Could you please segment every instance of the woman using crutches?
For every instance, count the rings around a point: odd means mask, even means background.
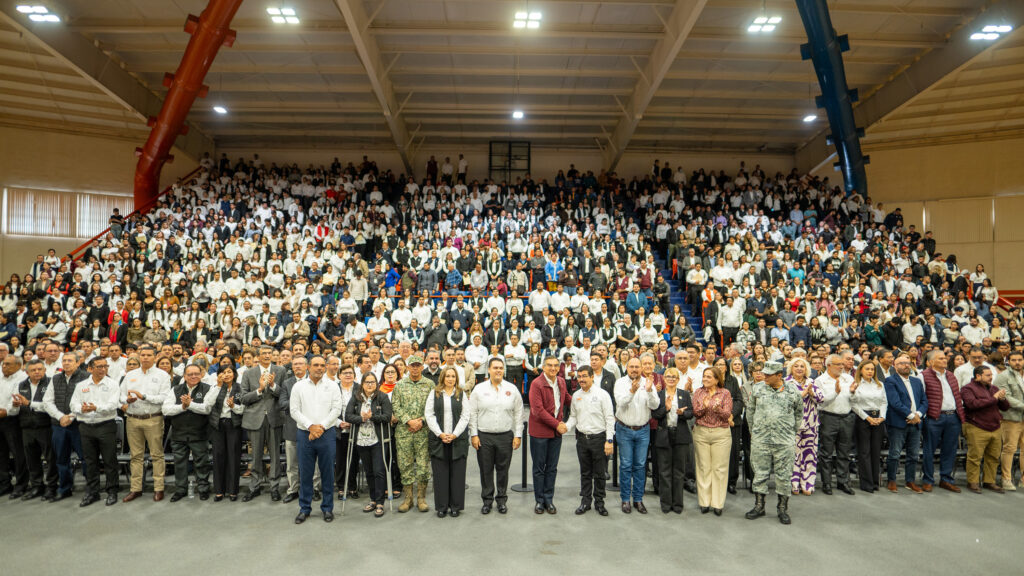
[[[378,519],[384,515],[384,507],[386,484],[386,472],[383,449],[385,435],[390,436],[389,429],[392,413],[391,404],[386,395],[378,391],[376,378],[371,372],[363,375],[359,388],[353,393],[352,398],[345,412],[345,420],[354,426],[350,438],[350,453],[353,444],[366,473],[370,494],[370,501],[362,510],[367,513],[373,512]],[[347,477],[345,490],[347,494]]]

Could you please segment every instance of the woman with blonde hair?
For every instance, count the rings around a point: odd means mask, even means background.
[[[884,425],[887,406],[887,398],[883,383],[877,376],[877,369],[873,361],[865,360],[857,368],[851,388],[851,408],[858,418],[855,423],[855,431],[858,456],[858,474],[861,491],[872,493],[876,491],[880,482],[881,464],[881,446],[885,431]]]
[[[798,357],[790,361],[787,368],[787,379],[795,383],[803,401],[803,414],[797,438],[796,455],[792,477],[792,494],[810,495],[814,490],[817,473],[819,422],[818,407],[824,398],[822,391],[810,376],[811,368],[806,358]]]
[[[732,410],[733,400],[729,391],[725,389],[725,378],[723,373],[714,368],[705,368],[702,378],[702,387],[694,391],[692,397],[693,411],[696,421],[693,433],[696,469],[696,480],[698,495],[698,501],[702,514],[713,510],[717,516],[721,516],[726,496],[729,463],[732,440],[730,429],[733,422]]]
[[[459,374],[453,366],[441,369],[436,387],[425,403],[424,418],[429,431],[428,440],[433,476],[435,507],[439,519],[447,516],[458,517],[464,506],[465,500],[469,413],[466,394],[459,387]]]

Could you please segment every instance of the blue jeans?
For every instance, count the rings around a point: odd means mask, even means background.
[[[52,440],[59,480],[58,494],[71,493],[73,486],[73,472],[70,459],[73,451],[78,454],[79,460],[82,464],[83,475],[85,475],[85,461],[83,455],[81,439],[77,422],[65,427],[58,425],[52,425]]]
[[[311,512],[311,504],[313,493],[313,477],[317,464],[321,474],[321,482],[323,486],[321,508],[323,512],[333,511],[333,491],[330,487],[334,487],[334,467],[336,448],[336,435],[335,428],[327,429],[317,440],[310,440],[308,430],[297,430],[296,441],[297,454],[299,463],[299,498],[300,512],[308,514]]]
[[[916,478],[916,466],[921,444],[921,430],[919,425],[907,424],[906,428],[887,427],[889,446],[887,462],[887,481],[896,481],[900,454],[906,446],[905,482],[914,482]]]
[[[938,419],[925,418],[924,423],[923,457],[922,462],[922,483],[927,484],[934,484],[934,452],[936,448],[940,448],[940,481],[954,483],[952,475],[956,457],[956,452],[959,438],[961,434],[961,423],[959,417],[954,414],[940,414]]]
[[[547,505],[553,504],[553,495],[562,440],[561,435],[553,438],[538,438],[530,436],[530,450],[532,458],[532,472],[534,485],[535,499],[537,503]]]
[[[633,430],[617,422],[615,428],[615,437],[618,444],[620,463],[619,475],[620,497],[623,502],[629,502],[632,497],[632,502],[642,502],[646,481],[646,463],[650,438],[650,427],[646,426],[639,430]]]

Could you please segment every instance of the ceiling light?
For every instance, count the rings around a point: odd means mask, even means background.
[[[524,118],[524,112],[520,110],[514,110],[512,114],[513,119],[519,120]]]
[[[1007,33],[1012,31],[1012,26],[1006,25],[986,25],[982,30],[982,32],[987,33]]]
[[[529,20],[533,20],[540,21],[542,18],[542,13],[538,12],[531,12],[529,15]]]
[[[753,20],[752,24],[748,25],[747,30],[750,33],[758,33],[762,32],[767,33],[773,32],[782,19],[780,16],[771,16],[763,15],[757,17]]]
[[[60,22],[60,18],[54,14],[39,14],[36,13],[29,15],[29,19],[35,22],[48,22],[53,23]]]
[[[808,114],[803,118],[803,122],[808,123],[815,121],[817,119],[817,115],[815,114]]]
[[[770,25],[766,25],[762,26],[761,31],[764,32],[771,32],[775,30],[776,26],[774,25],[768,24]]]
[[[292,8],[282,8],[281,10],[281,14],[287,16],[295,16],[296,14],[295,10]]]
[[[272,19],[273,22],[278,24],[282,24],[286,22],[285,18],[281,16],[273,16]]]
[[[514,18],[516,20],[526,20],[528,17],[528,13],[526,12],[516,12]]]
[[[222,115],[227,113],[228,112],[226,108],[222,106],[214,106],[213,108],[214,112],[215,112]]]
[[[519,29],[527,27],[526,26],[526,21],[524,20],[515,20],[513,26],[514,24],[514,28],[519,28]]]
[[[46,14],[50,11],[44,6],[38,5],[18,5],[16,8],[18,12],[25,14]]]
[[[513,27],[517,29],[521,29],[525,28],[532,29],[539,29],[540,23],[542,19],[542,12],[536,12],[516,11],[514,18]]]
[[[527,22],[527,28],[532,29],[538,29],[540,24],[540,22],[532,20]]]
[[[970,36],[970,40],[985,40],[990,41],[998,39],[1000,37],[1000,33],[992,33],[976,32]]]
[[[768,22],[768,18],[763,16],[755,19],[754,22],[756,24],[765,24]]]
[[[768,23],[771,24],[777,24],[781,22],[782,18],[778,16],[775,16],[768,19]]]
[[[287,23],[290,24],[299,24],[300,20],[296,17],[292,16],[289,16],[285,18]]]
[[[277,8],[267,8],[267,13],[270,15],[281,15],[281,10]]]
[[[762,26],[758,25],[752,25],[748,27],[747,31],[753,33],[760,32]]]

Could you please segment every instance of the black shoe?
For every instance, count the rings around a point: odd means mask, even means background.
[[[603,502],[598,502],[594,504],[594,508],[600,516],[608,516],[608,512]]]
[[[573,512],[577,515],[581,515],[585,513],[590,509],[590,505],[589,504],[581,503],[580,506]]]
[[[223,500],[224,496],[223,494],[219,494],[214,496],[214,502],[220,502]]]
[[[855,495],[855,491],[847,484],[838,484],[838,489],[843,492],[849,495]]]
[[[452,518],[456,518],[460,516],[460,510],[454,508],[449,510],[449,514]]]
[[[287,493],[283,499],[283,503],[287,504],[288,503],[292,502],[298,499],[298,497],[297,493]]]
[[[261,488],[256,488],[258,489],[248,491],[243,498],[243,502],[248,502],[259,496],[261,493]]]
[[[313,498],[312,499],[313,501],[317,501],[322,500],[322,492],[318,490],[315,490],[313,494]],[[296,498],[298,497],[296,494]]]
[[[671,509],[677,514],[681,514],[683,511],[683,506],[679,505],[681,506],[675,506]]]
[[[501,503],[497,505],[497,511],[501,514],[507,514],[508,510],[508,509],[505,503]]]
[[[323,520],[328,523],[333,522],[334,518],[334,515],[332,511],[328,511],[323,513]]]
[[[200,492],[199,495],[200,500],[205,501],[209,499],[210,497],[210,493],[208,492]]]
[[[623,501],[621,507],[622,512],[626,514],[630,514],[632,510],[630,503],[626,501]]]
[[[277,488],[273,488],[271,492],[271,497],[272,501],[277,502],[281,501],[281,496],[279,491]]]
[[[540,503],[536,503],[535,506],[534,510],[535,514],[540,515],[544,513],[545,509],[545,508],[544,504]]]
[[[100,500],[99,494],[87,494],[81,501],[79,505],[81,507],[86,507]]]
[[[553,514],[551,515],[557,514],[557,510],[553,503],[550,503],[545,506],[545,511],[549,514]]]
[[[298,525],[304,523],[309,517],[309,513],[300,512],[294,519],[294,523]]]
[[[177,502],[186,497],[186,494],[184,493],[175,492],[170,498],[169,501],[173,503],[173,502]]]
[[[106,506],[111,506],[117,503],[118,497],[116,492],[108,493],[105,503]]]
[[[737,494],[737,489],[735,484],[729,484],[727,488],[727,492],[730,494],[735,495]]]
[[[833,490],[831,486],[829,485],[824,485],[822,488],[823,493],[827,495],[833,495]]]
[[[21,489],[15,488],[11,493],[9,497],[9,500],[15,500],[23,497],[25,492]]]
[[[358,490],[350,490],[347,496],[348,498],[357,499],[359,498],[359,494]]]
[[[69,490],[68,492],[58,493],[51,498],[49,502],[57,502],[71,497],[73,492]]]
[[[448,510],[446,509],[438,509],[436,513],[437,517],[440,518],[445,518],[448,514]]]
[[[48,502],[54,500],[56,497],[56,492],[54,491],[47,490],[44,494],[42,498],[42,500]]]
[[[692,494],[696,494],[696,486],[694,480],[686,480],[684,483],[684,489],[688,492]]]
[[[710,507],[704,506],[700,507],[701,514],[706,514],[710,512]]]
[[[29,501],[38,498],[42,497],[44,494],[44,490],[41,488],[38,489],[30,490],[24,493],[22,497],[22,501]]]
[[[491,511],[492,505],[488,503],[482,505],[481,512],[481,514],[486,515],[490,513]]]
[[[662,510],[663,514],[666,514],[670,513],[672,509],[671,506],[665,505],[661,505],[661,512]]]
[[[642,501],[640,502],[634,502],[633,507],[641,514],[647,514],[647,510],[643,502]]]
[[[722,509],[718,508],[713,508],[713,513],[717,516],[721,516],[723,511]]]
[[[236,502],[238,499],[238,495],[236,494],[232,494],[228,496],[228,497],[231,502]]]

